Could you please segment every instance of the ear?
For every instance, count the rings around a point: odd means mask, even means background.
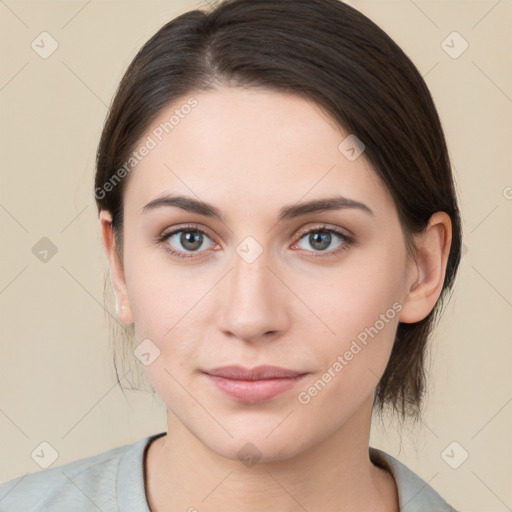
[[[451,220],[448,214],[444,212],[437,212],[431,216],[426,231],[416,239],[417,255],[417,262],[410,262],[410,275],[407,294],[403,302],[403,308],[400,313],[399,320],[404,323],[413,323],[423,320],[433,308],[442,290],[451,243],[452,235],[452,229]]]
[[[103,245],[108,259],[110,270],[110,276],[116,300],[116,311],[119,318],[124,323],[129,324],[133,324],[133,318],[129,303],[124,273],[123,264],[116,248],[111,214],[108,210],[101,210],[99,215],[101,236]]]

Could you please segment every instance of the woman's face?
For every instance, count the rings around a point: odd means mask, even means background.
[[[316,106],[296,96],[256,89],[223,88],[188,96],[164,110],[138,144],[140,161],[129,177],[124,198],[124,274],[127,302],[120,319],[134,325],[144,364],[153,387],[166,404],[172,421],[179,420],[194,437],[216,452],[231,459],[240,458],[239,449],[252,450],[265,460],[284,460],[320,442],[336,432],[351,431],[358,436],[368,428],[374,392],[389,359],[403,303],[416,277],[407,257],[397,214],[391,198],[355,144]],[[230,383],[234,394],[225,391],[203,372],[226,365],[239,365],[247,369],[262,365],[277,366],[306,375],[293,382],[285,380],[248,385]],[[366,206],[308,209],[307,204],[342,197]],[[184,198],[180,205],[148,204],[165,195]]]

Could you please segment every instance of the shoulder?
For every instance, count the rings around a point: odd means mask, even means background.
[[[7,481],[0,484],[0,512],[7,512],[36,512],[65,510],[86,511],[90,510],[118,511],[118,490],[120,485],[124,485],[131,480],[135,490],[143,489],[143,452],[152,436],[132,443],[117,447],[110,450],[57,466],[26,474]]]
[[[383,451],[370,446],[370,458],[372,462],[390,471],[394,478],[397,486],[399,501],[400,512],[424,512],[428,511],[445,512],[458,512],[455,508],[450,505],[441,497],[437,491],[404,464],[397,459]]]

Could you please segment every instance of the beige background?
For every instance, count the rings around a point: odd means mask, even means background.
[[[0,384],[0,481],[40,469],[30,454],[45,440],[59,453],[55,465],[104,451],[166,429],[165,410],[159,398],[138,390],[121,393],[114,379],[107,319],[103,307],[103,276],[108,266],[101,245],[93,193],[94,154],[106,111],[122,73],[141,45],[166,21],[201,4],[197,1],[143,2],[139,1],[25,2],[12,1],[0,2],[0,71],[1,155],[0,222],[2,241],[0,284],[1,330]],[[463,511],[503,511],[512,509],[512,442],[511,314],[512,310],[512,222],[511,124],[512,114],[511,1],[353,1],[349,2],[386,30],[413,60],[429,85],[442,119],[455,172],[463,219],[465,249],[454,294],[433,340],[430,368],[430,387],[423,426],[404,428],[402,445],[395,425],[373,426],[371,443],[400,459],[434,487],[449,502]],[[42,31],[48,31],[60,46],[48,59],[42,59],[30,46]],[[454,60],[442,49],[441,42],[455,30],[470,44],[462,55]],[[31,250],[42,237],[50,238],[58,252],[44,264]],[[470,457],[454,470],[442,458],[443,450],[456,440],[452,460],[458,460],[465,449]]]

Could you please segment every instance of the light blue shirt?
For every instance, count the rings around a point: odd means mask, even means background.
[[[166,434],[162,432],[104,452],[57,466],[26,474],[7,481],[0,484],[0,512],[151,512],[147,502],[144,484],[144,460],[145,452],[151,441]],[[386,468],[394,477],[398,491],[400,512],[457,512],[429,485],[417,475],[394,457],[378,449],[370,447],[370,458],[374,464]],[[196,504],[199,511],[201,504]]]

